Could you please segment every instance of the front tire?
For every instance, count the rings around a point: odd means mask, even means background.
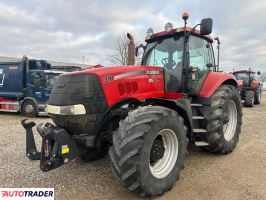
[[[187,129],[184,125],[184,120],[174,111],[163,107],[155,106],[145,106],[129,112],[128,116],[120,122],[118,130],[113,134],[113,146],[110,148],[109,153],[111,160],[113,173],[118,180],[131,191],[135,192],[142,196],[154,196],[161,195],[166,191],[170,190],[174,184],[179,178],[179,173],[184,167],[184,162],[188,141],[186,136],[187,132]]]
[[[253,107],[254,105],[254,91],[250,90],[248,90],[247,92],[246,90],[244,104],[246,107]]]
[[[231,153],[235,149],[237,142],[238,144],[239,136],[241,131],[242,117],[242,112],[241,99],[237,89],[233,86],[226,85],[222,85],[211,97],[211,112],[209,117],[207,120],[207,141],[209,145],[207,148],[210,152],[214,153],[225,154]]]
[[[30,100],[25,100],[25,102],[23,102],[21,109],[22,114],[28,117],[36,117],[38,113],[37,107],[34,101]]]

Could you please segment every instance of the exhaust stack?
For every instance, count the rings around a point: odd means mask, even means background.
[[[127,33],[127,36],[129,40],[128,48],[128,52],[127,65],[134,65],[135,63],[135,44],[133,36],[129,33]]]

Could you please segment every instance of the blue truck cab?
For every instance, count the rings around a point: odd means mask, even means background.
[[[51,71],[51,65],[43,60],[35,60],[32,59],[28,60],[23,60],[19,62],[0,62],[0,111],[13,112],[20,112],[27,116],[33,117],[37,115],[46,115],[46,104],[49,98],[51,91],[53,85],[59,75],[64,72],[56,71]]]

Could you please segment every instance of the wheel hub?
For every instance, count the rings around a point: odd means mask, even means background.
[[[160,138],[159,138],[155,140],[152,146],[150,155],[150,159],[151,165],[154,165],[156,162],[157,161],[163,157],[165,149],[163,143],[162,139]]]
[[[26,105],[25,109],[27,113],[29,113],[33,112],[33,108],[34,109],[32,105]]]
[[[230,100],[228,103],[227,112],[224,117],[224,123],[223,127],[224,137],[226,141],[230,141],[234,136],[236,130],[237,122],[237,109],[235,104],[233,100]]]
[[[153,142],[150,152],[150,160],[149,162],[150,170],[152,174],[155,178],[163,178],[169,175],[174,167],[178,156],[178,147],[179,149],[178,140],[176,134],[173,130],[169,129],[163,129],[158,133]]]

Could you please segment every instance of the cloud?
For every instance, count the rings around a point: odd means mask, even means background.
[[[56,0],[48,0],[44,1],[40,0],[31,1],[23,0],[3,0],[0,4],[0,38],[1,44],[0,55],[9,56],[20,56],[26,54],[31,57],[51,60],[71,62],[82,62],[82,56],[85,56],[85,60],[87,64],[95,64],[100,63],[106,65],[110,64],[106,58],[106,54],[111,51],[111,46],[117,35],[130,31],[136,35],[138,41],[143,41],[147,28],[152,27],[156,31],[162,31],[166,22],[170,21],[176,26],[182,26],[181,14],[185,11],[189,11],[191,16],[188,24],[193,25],[199,22],[203,17],[212,17],[214,20],[214,34],[219,36],[222,42],[221,51],[221,68],[229,72],[232,68],[253,67],[256,69],[263,70],[264,63],[266,63],[266,48],[264,44],[266,36],[263,32],[266,28],[265,14],[266,2],[261,1],[256,3],[248,0],[239,1],[241,0],[229,1],[231,0],[218,1],[196,0],[192,1],[178,0],[162,1],[158,0],[134,1],[124,1],[120,0],[114,1],[93,0],[89,1],[83,0],[70,1]]]

